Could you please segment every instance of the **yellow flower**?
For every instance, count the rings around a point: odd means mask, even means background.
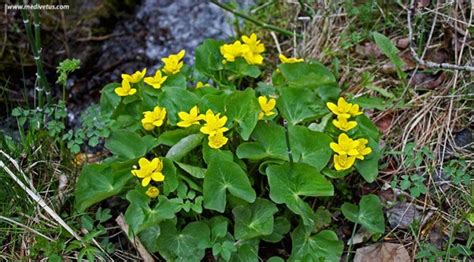
[[[145,194],[151,198],[156,198],[159,194],[160,192],[158,188],[153,186],[150,186],[145,193],[147,193]]]
[[[229,129],[223,126],[227,123],[227,118],[226,116],[220,117],[220,113],[216,114],[214,114],[212,110],[209,109],[203,117],[203,120],[206,122],[203,127],[200,128],[200,132],[207,134],[211,136],[215,135],[217,133],[223,133],[225,132]]]
[[[175,74],[179,72],[183,66],[183,61],[180,61],[184,58],[185,54],[185,50],[181,50],[179,53],[170,55],[166,58],[162,58],[161,60],[163,61],[164,65],[163,71],[169,75],[171,75]]]
[[[156,106],[153,111],[147,111],[143,113],[144,117],[141,121],[143,126],[145,130],[149,131],[155,129],[153,128],[158,127],[162,125],[166,116],[166,108]]]
[[[163,167],[163,163],[162,162],[159,158],[155,158],[151,161],[145,158],[141,158],[140,157],[139,162],[140,169],[136,169],[131,171],[133,175],[139,177],[137,178],[142,178],[142,182],[141,183],[143,187],[144,187],[148,186],[151,180],[158,182],[164,181],[165,178],[161,171],[162,171]]]
[[[276,103],[276,100],[272,98],[269,99],[265,96],[260,96],[259,95],[258,100],[261,110],[261,112],[259,112],[258,117],[259,120],[263,119],[264,116],[270,116],[276,114],[274,113],[276,112],[272,111],[275,107]]]
[[[134,73],[130,75],[128,74],[122,74],[121,76],[123,80],[126,80],[131,83],[137,83],[141,81],[145,75],[147,70],[146,68],[141,71],[137,71]]]
[[[131,88],[130,83],[126,80],[122,80],[122,84],[121,86],[114,89],[115,93],[119,96],[127,96],[135,94],[138,91],[134,88]]]
[[[339,155],[335,154],[333,160],[335,169],[338,171],[349,169],[353,165],[355,161],[355,157],[354,156],[340,155]]]
[[[357,159],[364,160],[364,156],[365,156],[371,153],[372,151],[372,149],[371,148],[366,146],[368,144],[368,140],[363,138],[355,140],[360,144],[356,148],[358,152],[359,153],[355,156]]]
[[[337,121],[335,118],[332,122],[334,126],[343,131],[346,132],[352,129],[357,126],[357,122],[355,121],[350,121],[342,115],[338,115],[337,117]]]
[[[156,89],[162,88],[161,87],[161,85],[166,81],[167,77],[168,76],[162,76],[162,74],[160,70],[157,70],[154,76],[152,77],[146,77],[144,80],[144,82]]]
[[[338,138],[338,143],[331,142],[330,144],[330,148],[335,152],[341,155],[344,155],[355,156],[359,154],[357,148],[359,145],[359,141],[355,141],[348,137],[346,133],[341,133]]]
[[[349,112],[352,116],[356,116],[362,114],[362,113],[359,109],[359,105],[357,104],[352,104],[350,109]]]
[[[359,105],[346,102],[344,98],[340,97],[338,101],[337,105],[331,102],[329,102],[326,104],[330,111],[339,116],[339,115],[343,117],[348,118],[352,115],[352,116],[356,116],[362,114],[362,113],[359,109]]]
[[[218,149],[220,148],[228,142],[228,138],[223,135],[223,133],[219,132],[213,135],[209,135],[208,140],[208,144],[211,148]]]
[[[179,112],[178,114],[179,118],[183,121],[178,122],[177,125],[177,126],[182,127],[188,127],[195,124],[200,125],[199,120],[202,120],[204,116],[199,114],[199,110],[197,106],[194,106],[190,111],[189,113],[185,112]]]
[[[250,50],[249,46],[245,44],[243,44],[239,41],[238,40],[231,44],[225,44],[220,47],[220,51],[221,53],[227,61],[231,62],[235,61],[236,58],[241,56],[245,53],[249,52]]]
[[[283,63],[293,63],[304,62],[304,59],[302,58],[296,58],[290,57],[292,58],[287,58],[285,55],[281,54],[280,53],[279,58],[280,62]]]
[[[259,42],[261,41],[257,39],[256,33],[251,33],[250,37],[246,36],[242,36],[242,41],[248,46],[249,50],[249,51],[242,54],[244,58],[248,64],[262,64],[263,60],[263,56],[260,54],[265,51],[265,47],[263,43]]]
[[[204,87],[210,87],[210,85],[208,83],[204,84],[203,82],[199,81],[198,81],[196,85],[196,89],[198,89]]]

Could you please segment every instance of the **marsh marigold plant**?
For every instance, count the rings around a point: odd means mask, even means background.
[[[143,69],[130,74],[124,73],[120,82],[106,85],[101,93],[100,108],[110,118],[111,128],[104,145],[111,155],[101,162],[85,166],[79,178],[75,195],[75,206],[80,213],[106,199],[115,196],[128,202],[119,201],[117,213],[122,212],[133,236],[137,236],[150,253],[157,253],[167,261],[199,261],[211,259],[218,261],[259,261],[260,243],[267,242],[283,245],[291,241],[292,245],[285,258],[289,261],[339,261],[343,253],[344,243],[334,231],[331,219],[321,224],[315,217],[332,217],[329,210],[314,207],[314,203],[323,204],[340,191],[333,186],[349,175],[351,181],[372,183],[377,177],[381,151],[378,145],[379,133],[372,121],[363,112],[357,101],[349,94],[341,96],[337,79],[329,69],[316,62],[294,57],[279,56],[280,62],[275,68],[265,61],[274,61],[265,56],[266,46],[256,34],[248,34],[227,42],[206,39],[195,51],[194,65],[184,66],[186,52],[182,50],[161,59],[162,65],[153,73]],[[372,232],[373,228],[364,229],[373,233],[383,234],[383,224]],[[340,210],[359,210],[351,207]],[[363,228],[367,224],[357,223]]]

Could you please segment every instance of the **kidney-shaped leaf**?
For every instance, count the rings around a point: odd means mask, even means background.
[[[226,193],[227,191],[234,196],[242,199],[250,203],[255,202],[256,194],[252,187],[246,173],[242,170],[240,166],[234,162],[222,159],[223,158],[215,158],[210,161],[204,180],[203,190],[204,204],[204,208],[215,210],[220,212],[224,212],[226,204]]]
[[[187,224],[180,232],[176,227],[171,220],[163,222],[160,226],[161,228],[161,233],[157,243],[159,253],[168,261],[180,261],[184,262],[191,261],[201,261],[205,254],[205,250],[208,246],[210,235],[210,230],[208,226],[205,222],[192,222]]]
[[[310,235],[312,234],[311,230],[306,230],[303,225],[299,225],[291,235],[292,241],[292,253],[290,259],[287,261],[333,261],[338,262],[343,251],[343,242],[339,240],[335,232],[328,230],[324,230],[315,235]]]
[[[227,116],[231,122],[236,122],[238,125],[238,130],[241,136],[244,140],[248,140],[257,123],[258,119],[258,113],[260,109],[253,89],[247,89],[244,91],[235,91],[234,93],[227,97],[225,105],[226,105],[226,112]]]
[[[150,150],[159,144],[157,139],[151,136],[147,135],[142,137],[135,132],[130,131],[121,129],[113,131],[110,136],[105,143],[105,147],[111,151],[112,153],[120,158],[127,159],[134,159],[140,157],[144,155]]]
[[[81,212],[92,205],[100,201],[117,194],[122,191],[123,188],[133,177],[130,171],[131,162],[126,162],[122,164],[116,165],[108,163],[86,165],[83,169],[80,175],[76,186],[75,197],[75,207]]]
[[[321,85],[334,83],[337,81],[331,71],[321,64],[317,63],[285,63],[278,66],[281,72],[288,82],[289,86],[308,88],[314,89]]]
[[[345,217],[352,222],[356,223],[361,225],[368,230],[374,233],[384,233],[385,229],[385,223],[384,216],[381,203],[379,199],[376,195],[370,194],[362,197],[359,203],[359,206],[347,202],[342,205],[341,210]]]
[[[275,202],[279,204],[285,203],[287,207],[295,213],[300,215],[306,225],[312,225],[314,222],[314,213],[307,203],[302,200],[300,196],[332,196],[334,193],[333,185],[313,167],[302,163],[287,163],[280,165],[271,165],[267,167],[266,171],[270,187],[270,198]]]
[[[262,198],[258,198],[253,204],[247,204],[238,206],[232,210],[235,219],[234,236],[239,240],[252,238],[260,236],[270,235],[272,233],[274,224],[274,220],[273,216],[278,210],[275,204],[268,200]]]
[[[314,167],[320,172],[327,164],[331,158],[332,152],[329,145],[332,141],[331,137],[321,132],[312,131],[306,127],[300,126],[289,126],[290,140],[290,144],[293,154],[293,158],[297,161],[310,165]]]
[[[283,127],[278,125],[274,123],[269,123],[259,122],[256,127],[254,131],[251,136],[256,142],[250,142],[242,143],[237,149],[237,156],[242,159],[244,158],[246,159],[259,160],[267,157],[285,160],[288,160],[288,151],[286,142],[285,137],[285,131]]]

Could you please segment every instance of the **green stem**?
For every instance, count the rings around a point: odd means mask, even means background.
[[[37,69],[37,80],[39,88],[38,89],[38,107],[41,108],[44,106],[44,94],[49,92],[49,87],[44,71],[41,58],[41,51],[40,26],[39,11],[34,9],[34,35],[26,10],[21,10],[21,14],[23,19],[28,40],[32,48],[34,59]],[[51,99],[48,95],[48,101]],[[34,2],[37,3],[37,0]]]
[[[217,0],[211,0],[209,1],[223,9],[232,13],[237,16],[242,18],[263,28],[271,30],[291,37],[295,36],[302,39],[302,35],[293,33],[293,32],[287,30],[258,20],[248,15],[238,11],[234,9],[230,6],[226,4],[221,3]]]
[[[353,238],[355,234],[356,230],[358,224],[356,223],[355,222],[353,229],[349,245],[346,257],[346,262],[348,262],[350,257],[350,253],[352,248],[353,242]]]
[[[291,147],[290,142],[288,127],[288,123],[286,119],[283,119],[283,123],[285,128],[285,137],[287,146],[288,154],[290,165],[291,167],[293,164],[293,159]]]

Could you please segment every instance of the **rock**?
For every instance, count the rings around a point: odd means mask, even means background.
[[[412,222],[416,219],[419,220],[421,216],[418,211],[414,205],[402,202],[404,203],[398,203],[389,209],[387,211],[387,217],[391,228],[395,228],[395,227],[403,229],[407,229]]]
[[[468,128],[465,128],[460,131],[455,133],[454,136],[454,141],[457,147],[465,149],[472,149],[473,139],[472,131]]]
[[[377,243],[366,247],[360,248],[356,250],[356,254],[354,258],[354,262],[402,262],[411,261],[410,257],[407,251],[404,246],[400,244],[390,243],[382,242],[384,243]]]

